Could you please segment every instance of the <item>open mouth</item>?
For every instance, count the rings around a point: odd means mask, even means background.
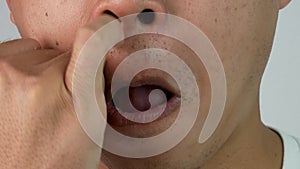
[[[108,97],[107,102],[107,119],[109,124],[120,127],[122,126],[139,125],[146,125],[148,124],[166,117],[172,113],[177,108],[180,103],[180,93],[178,88],[174,80],[169,76],[167,74],[157,70],[148,70],[140,73],[132,80],[129,87],[122,87],[118,88],[114,94]],[[111,93],[109,86],[106,92]]]

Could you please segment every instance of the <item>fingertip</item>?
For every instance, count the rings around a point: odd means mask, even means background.
[[[78,29],[75,40],[73,44],[71,59],[67,68],[66,75],[66,80],[69,91],[73,92],[72,91],[72,82],[75,70],[75,66],[78,60],[80,55],[86,55],[86,53],[82,54],[82,49],[83,51],[84,46],[88,44],[90,48],[91,47],[95,49],[92,50],[98,50],[98,48],[97,47],[101,45],[106,40],[112,36],[105,34],[97,34],[97,31],[103,27],[107,24],[115,20],[117,20],[113,17],[108,15],[104,15],[94,20],[89,24],[79,29]],[[114,36],[117,36],[122,33],[119,33],[121,29],[121,28],[118,24],[118,30],[112,30],[107,28],[106,27],[107,31],[111,31]],[[97,38],[93,38],[93,36],[95,37]],[[104,67],[104,65],[101,66]],[[94,51],[89,51],[92,52]]]
[[[90,24],[86,27],[90,27],[90,28],[95,31],[107,24],[115,20],[116,20],[116,18],[110,15],[104,15],[96,19]]]
[[[0,51],[2,56],[10,56],[15,55],[21,53],[27,52],[29,51],[41,49],[41,47],[40,43],[36,40],[27,38],[28,39],[18,39],[1,43],[0,47]]]
[[[89,24],[85,26],[78,29],[76,36],[75,46],[78,46],[80,48],[86,43],[91,36],[97,32],[100,28],[113,21],[116,20],[115,18],[109,15],[104,15],[94,20]]]
[[[37,50],[42,48],[41,45],[37,40],[29,38],[25,38],[24,40],[23,38],[24,43],[26,43],[29,49]]]
[[[7,45],[13,47],[15,47],[17,51],[21,52],[25,52],[30,50],[34,50],[41,49],[41,45],[40,44],[37,40],[30,38],[23,38],[21,39],[17,39],[10,41],[6,42]]]

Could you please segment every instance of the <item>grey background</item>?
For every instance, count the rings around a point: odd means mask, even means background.
[[[261,99],[260,97],[262,115],[263,121],[270,126],[277,128],[300,138],[300,60],[300,56],[299,52],[300,46],[300,0],[293,0],[293,2],[286,8],[280,12],[278,26],[273,49],[269,63],[264,76],[261,88]],[[0,42],[14,39],[19,37],[18,31],[14,25],[9,22],[9,11],[4,0],[0,0]]]

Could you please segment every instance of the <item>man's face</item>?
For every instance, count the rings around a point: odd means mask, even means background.
[[[199,134],[206,118],[211,99],[210,95],[211,89],[207,73],[202,63],[189,49],[178,42],[165,37],[150,35],[142,37],[134,37],[119,45],[110,52],[105,70],[106,84],[110,83],[113,72],[124,57],[132,52],[149,47],[159,47],[167,49],[179,55],[190,67],[196,76],[197,82],[200,86],[201,102],[199,113],[196,123],[188,135],[181,143],[171,150],[161,155],[145,159],[136,160],[115,156],[107,152],[104,153],[106,160],[111,162],[115,166],[136,168],[131,166],[143,166],[167,168],[195,168],[200,166],[220,148],[238,126],[245,121],[252,109],[258,105],[252,99],[258,97],[259,83],[271,49],[280,2],[276,0],[227,0],[223,1],[215,0],[115,0],[25,0],[21,1],[11,0],[10,5],[15,22],[22,36],[37,39],[44,47],[55,48],[66,51],[71,48],[76,32],[79,28],[110,11],[118,17],[140,12],[146,9],[151,9],[155,12],[166,12],[186,19],[202,30],[209,38],[218,52],[225,69],[227,84],[227,100],[223,118],[218,128],[210,140],[203,144],[198,143]],[[176,108],[173,113],[162,119],[147,125],[136,125],[126,126],[114,125],[115,129],[132,136],[144,137],[157,134],[170,126],[176,117]],[[165,76],[155,72],[151,72],[153,76]],[[242,107],[242,103],[250,103]],[[112,98],[107,93],[107,99]]]

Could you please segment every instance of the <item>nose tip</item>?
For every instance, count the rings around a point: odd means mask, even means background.
[[[147,1],[141,0],[117,0],[113,1],[109,0],[103,0],[101,1],[100,1],[95,10],[93,16],[94,19],[101,16],[101,15],[108,14],[116,18],[117,19],[131,14],[135,14],[139,13],[137,16],[139,21],[144,24],[150,24],[154,22],[156,18],[155,12],[156,13],[166,13],[165,3],[161,1],[163,0],[151,0]]]

